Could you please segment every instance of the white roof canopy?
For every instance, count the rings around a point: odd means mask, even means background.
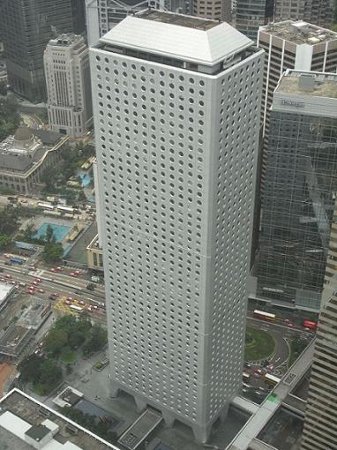
[[[101,43],[108,44],[183,60],[199,64],[212,65],[252,45],[252,41],[227,23],[219,23],[210,20],[158,11],[151,10],[142,12],[135,16],[128,16],[100,39]]]

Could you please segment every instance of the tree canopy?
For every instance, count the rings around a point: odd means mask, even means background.
[[[0,142],[4,139],[9,135],[14,133],[19,125],[20,119],[18,112],[17,113],[18,106],[17,102],[14,96],[9,96],[7,97],[0,98]]]
[[[51,242],[46,242],[43,253],[42,254],[43,258],[47,263],[56,262],[60,260],[62,258],[63,254],[63,248],[61,243]]]

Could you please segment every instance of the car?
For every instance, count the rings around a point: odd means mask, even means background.
[[[83,300],[79,300],[79,304],[81,305],[85,305],[85,302]]]
[[[35,291],[33,290],[28,290],[28,293],[31,295],[35,294]]]
[[[77,270],[74,272],[76,275],[80,275],[81,272],[78,270]]]
[[[51,268],[51,272],[56,272],[56,269],[55,268]]]
[[[96,310],[98,309],[98,306],[96,305],[90,305],[91,307],[92,308]]]
[[[70,272],[70,276],[76,277],[74,276],[76,276],[75,272]]]
[[[36,287],[39,283],[37,280],[34,280],[33,283]]]
[[[43,281],[39,278],[36,278],[36,280],[39,284],[40,283]]]
[[[56,267],[57,272],[58,271],[62,271],[63,270],[62,267],[58,266],[59,267]]]
[[[272,364],[270,364],[266,367],[268,371],[272,371],[274,369],[274,365]]]
[[[71,305],[71,301],[67,300],[66,299],[64,303],[67,305]]]
[[[71,302],[72,300],[73,302],[73,297],[69,296],[68,295],[67,300]]]
[[[40,288],[38,290],[39,293],[43,293],[46,291],[44,289]]]
[[[263,375],[263,370],[261,368],[257,368],[256,370],[255,368],[255,373],[257,373],[261,375],[262,373]]]
[[[5,278],[10,279],[13,277],[9,274],[5,274]]]
[[[31,286],[30,285],[28,289],[30,290],[34,290],[35,292],[36,286],[32,285]]]
[[[21,287],[25,287],[26,285],[27,284],[23,282],[19,282],[19,286]]]

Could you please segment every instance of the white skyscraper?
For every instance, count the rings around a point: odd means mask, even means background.
[[[121,389],[133,395],[140,410],[148,404],[161,410],[168,425],[177,419],[191,426],[198,440],[205,441],[214,422],[219,416],[225,417],[229,404],[241,386],[249,263],[258,142],[263,52],[253,47],[253,42],[225,23],[170,13],[149,10],[125,19],[100,40],[97,46],[91,50],[95,130],[101,210],[103,219],[102,237],[107,298],[110,362],[112,389],[116,393]]]
[[[67,134],[73,137],[84,135],[92,120],[92,105],[90,83],[90,73],[88,49],[82,36],[71,34],[63,34],[54,39],[50,40],[44,53],[44,63],[47,91],[47,99],[48,119],[51,130],[61,133]]]

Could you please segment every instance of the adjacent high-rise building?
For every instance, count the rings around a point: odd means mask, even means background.
[[[96,146],[98,167],[99,199],[102,221],[102,239],[106,287],[111,386],[115,395],[120,388],[134,396],[139,408],[151,405],[161,410],[167,423],[172,424],[176,418],[191,426],[198,441],[205,441],[214,422],[220,415],[225,418],[229,404],[241,385],[247,293],[258,143],[263,51],[257,50],[252,41],[227,24],[199,18],[148,10],[134,16],[129,16],[105,35],[91,51],[91,62]]]
[[[46,89],[44,77],[43,58],[43,53],[49,40],[61,33],[71,33],[75,26],[78,32],[80,27],[73,15],[73,0],[3,0],[1,16],[2,35],[4,43],[6,61],[8,73],[8,82],[12,90],[35,103],[45,100],[46,96]]]
[[[314,356],[311,371],[309,388],[301,446],[301,450],[324,450],[337,448],[337,417],[336,413],[337,393],[336,387],[337,383],[337,263],[337,210],[335,209],[331,232],[324,290],[322,295],[320,315],[316,337]],[[337,93],[336,86],[334,92],[335,97]],[[337,75],[334,82],[337,86]],[[335,132],[337,137],[337,126]]]
[[[231,0],[193,0],[193,14],[197,16],[214,20],[220,20],[228,22],[231,22],[231,8],[232,10]]]
[[[261,111],[262,115],[261,123],[263,127],[263,134],[267,139],[269,123],[269,114],[272,103],[273,93],[281,76],[287,69],[291,69],[307,71],[330,72],[337,72],[337,33],[302,21],[287,20],[282,22],[270,24],[259,29],[257,43],[258,47],[266,50],[263,82],[262,105]]]
[[[76,137],[84,135],[92,120],[92,107],[90,77],[89,58],[88,49],[82,36],[71,34],[63,34],[49,41],[44,54],[44,63],[47,91],[47,104],[48,118],[50,129],[59,133]]]
[[[262,206],[259,242],[259,249],[256,256],[251,296],[301,308],[319,309],[327,256],[330,231],[337,188],[337,80],[335,75],[292,71],[286,71],[274,93],[270,117],[270,125]]]
[[[242,33],[246,35],[250,38],[256,41],[259,27],[265,25],[273,20],[273,16],[274,0],[236,0],[236,4],[233,10],[233,22],[236,28]]]
[[[105,34],[127,16],[134,14],[148,8],[164,10],[184,14],[193,14],[194,5],[192,0],[86,0],[87,32],[89,46],[96,44],[101,36]],[[222,1],[228,2],[228,0],[208,0],[212,3],[221,4]],[[204,0],[196,0],[198,3]],[[211,8],[213,12],[214,7]]]
[[[329,0],[274,0],[274,21],[277,22],[288,19],[301,20],[320,26],[327,27],[331,25],[333,21],[333,3]]]

